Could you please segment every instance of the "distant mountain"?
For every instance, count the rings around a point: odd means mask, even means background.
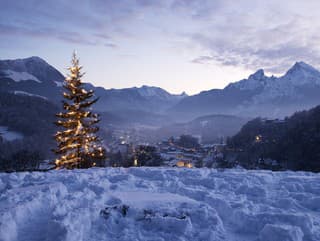
[[[148,98],[148,97],[151,98],[157,97],[158,99],[169,100],[173,99],[180,100],[187,96],[187,95],[184,91],[182,94],[178,95],[174,95],[169,93],[161,88],[157,87],[152,87],[144,85],[140,88],[135,87],[131,88],[131,90],[135,90],[142,96]]]
[[[180,95],[173,95],[158,87],[147,86],[119,89],[107,89],[87,83],[87,87],[94,90],[96,96],[100,98],[94,108],[98,111],[111,114],[113,120],[122,120],[121,123],[131,123],[149,124],[153,122],[158,126],[162,124],[169,124],[174,122],[182,122],[186,123],[200,116],[217,115],[231,115],[247,117],[263,116],[268,117],[281,117],[289,115],[298,110],[307,109],[320,103],[320,72],[311,66],[303,62],[298,62],[281,77],[266,76],[262,68],[247,78],[230,84],[223,89],[214,89],[202,92],[196,95],[188,96],[184,93]],[[30,57],[30,58],[0,61],[0,91],[20,96],[29,96],[51,101],[60,108],[62,97],[64,76],[57,70],[39,57]]]
[[[61,73],[42,59],[38,57],[30,57],[30,58],[11,60],[0,60],[0,91],[5,92],[9,92],[18,95],[31,96],[43,98],[58,104],[62,100],[63,82],[65,78]],[[146,86],[121,89],[107,89],[100,87],[96,87],[88,83],[87,87],[94,90],[96,94],[100,99],[95,106],[96,110],[103,112],[108,111],[120,111],[133,110],[157,113],[160,113],[171,107],[187,96],[185,93],[178,95],[173,95],[158,87],[152,87]]]
[[[246,79],[230,84],[223,89],[215,89],[202,92],[197,95],[186,97],[170,110],[171,113],[179,113],[180,117],[187,118],[208,114],[229,114],[245,116],[256,116],[281,117],[289,115],[298,110],[303,110],[315,106],[320,103],[320,72],[311,66],[303,62],[297,62],[282,77],[267,77],[262,69],[251,75]]]
[[[96,105],[97,110],[102,111],[118,111],[133,110],[149,112],[156,113],[163,113],[169,108],[170,108],[176,104],[182,99],[187,96],[183,93],[180,95],[175,95],[171,94],[164,90],[158,87],[143,86],[139,88],[135,87],[131,88],[117,89],[105,89],[100,87],[96,88],[90,86],[95,90],[95,94],[100,98]]]

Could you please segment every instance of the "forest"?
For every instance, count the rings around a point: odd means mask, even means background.
[[[227,162],[231,165],[240,165],[246,168],[287,169],[293,170],[320,171],[320,105],[307,111],[297,112],[290,117],[288,117],[283,120],[276,119],[274,120],[257,118],[244,125],[239,133],[227,140],[227,147],[225,152]]]
[[[56,106],[48,101],[35,97],[16,95],[3,92],[0,95],[0,125],[8,127],[8,131],[13,130],[22,134],[24,138],[20,140],[16,140],[8,142],[0,138],[1,143],[0,148],[0,170],[21,170],[37,168],[41,160],[54,156],[50,149],[54,146],[53,134],[57,130],[54,124],[55,114],[58,110]]]

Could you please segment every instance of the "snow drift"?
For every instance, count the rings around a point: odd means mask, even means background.
[[[6,241],[13,240],[48,240],[92,241],[97,240],[138,240],[161,241],[192,240],[265,241],[298,241],[302,240],[315,241],[320,240],[320,175],[311,173],[232,170],[221,171],[206,169],[135,168],[123,169],[110,168],[102,169],[83,170],[22,173],[0,174],[0,240]]]

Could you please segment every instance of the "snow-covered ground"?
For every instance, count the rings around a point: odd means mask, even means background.
[[[113,168],[86,170],[60,171],[25,173],[0,174],[0,240],[6,241],[11,240],[34,241],[47,240],[96,241],[109,240],[129,241],[146,240],[150,241],[215,240],[238,241],[287,241],[291,240],[320,241],[320,174],[297,172],[284,172],[229,170],[221,171],[206,169],[136,168],[123,169]]]

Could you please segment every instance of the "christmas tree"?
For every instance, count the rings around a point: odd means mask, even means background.
[[[72,60],[72,65],[69,69],[70,72],[64,83],[64,87],[67,91],[62,94],[67,101],[63,101],[63,108],[65,111],[55,115],[60,119],[55,123],[63,129],[57,132],[55,136],[58,148],[54,152],[60,156],[55,163],[57,168],[66,168],[70,169],[75,168],[88,168],[96,165],[97,161],[105,160],[105,149],[101,146],[101,142],[96,133],[99,129],[96,125],[99,121],[98,115],[91,112],[91,107],[99,98],[94,98],[94,94],[93,90],[87,91],[81,79],[84,74],[80,72],[82,68],[79,64],[79,60],[74,52]]]

